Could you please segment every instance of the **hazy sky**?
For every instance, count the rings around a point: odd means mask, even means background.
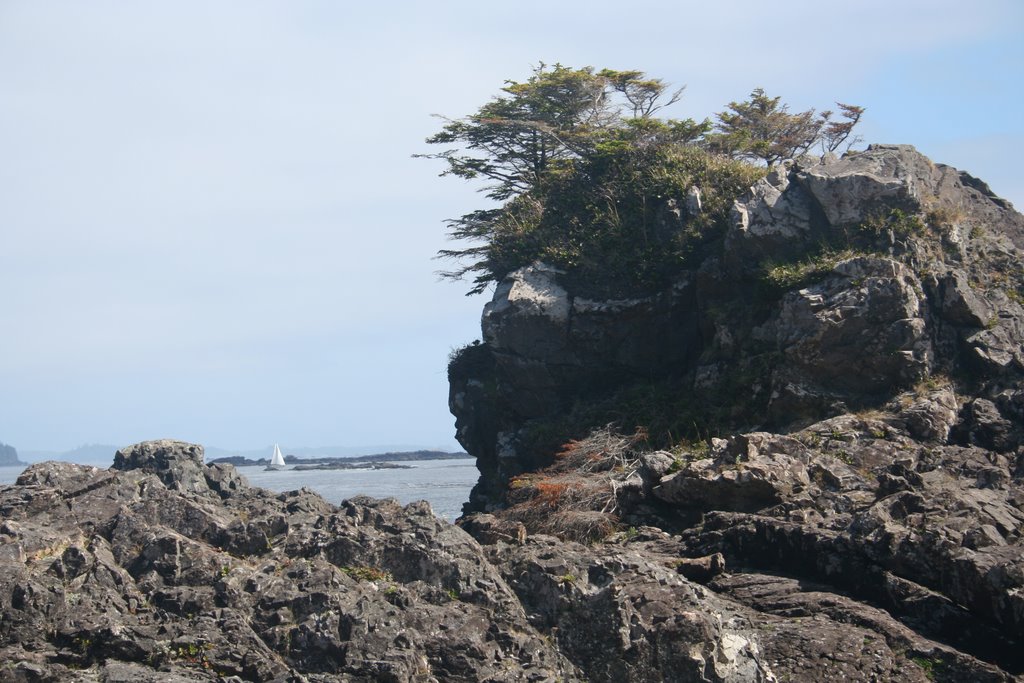
[[[445,245],[443,220],[479,206],[482,198],[461,181],[437,177],[438,163],[410,158],[440,123],[431,114],[465,115],[488,100],[507,78],[523,80],[537,61],[645,71],[688,89],[672,116],[703,118],[760,86],[798,108],[828,108],[836,99],[868,107],[861,133],[868,142],[912,143],[934,159],[976,174],[1018,206],[1024,206],[1021,74],[1024,70],[1024,4],[1018,0],[807,2],[635,2],[524,0],[517,2],[164,1],[0,0],[0,440],[25,451],[170,437],[225,447],[403,444],[455,448],[453,420],[447,410],[446,356],[451,349],[477,338],[483,297],[465,298],[466,285],[438,282],[433,254]]]

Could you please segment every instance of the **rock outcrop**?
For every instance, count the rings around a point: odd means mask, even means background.
[[[482,318],[483,343],[467,349],[450,365],[450,403],[461,443],[477,458],[483,475],[467,512],[499,505],[510,478],[548,464],[558,443],[537,441],[556,419],[630,385],[666,381],[682,404],[727,404],[729,414],[715,416],[721,432],[761,426],[782,432],[851,410],[875,407],[930,376],[954,376],[965,391],[989,401],[1024,375],[1024,275],[1021,270],[1024,218],[972,176],[932,162],[908,146],[875,146],[842,159],[804,165],[792,161],[769,174],[735,204],[735,227],[723,238],[720,252],[691,271],[681,272],[669,289],[629,300],[591,301],[560,285],[559,273],[541,263],[512,273],[497,289]]]
[[[202,465],[202,447],[163,440],[121,450],[117,468],[108,470],[51,461],[29,467],[14,486],[0,487],[0,654],[0,679],[15,681],[573,681],[752,681],[819,680],[822,675],[849,680],[929,680],[929,666],[970,681],[1010,681],[999,668],[917,633],[882,610],[835,594],[832,589],[762,573],[728,571],[729,542],[719,543],[725,552],[694,558],[694,539],[645,526],[589,546],[540,535],[525,536],[520,527],[484,517],[466,520],[465,526],[487,543],[482,546],[463,530],[435,517],[425,503],[408,505],[358,498],[333,507],[307,489],[279,494],[249,487],[230,465]],[[900,592],[913,605],[913,592]]]
[[[393,501],[351,500],[336,508],[306,489],[278,495],[248,486],[230,465],[202,465],[202,448],[176,441],[141,443],[119,452],[113,470],[50,462],[29,467],[14,486],[0,487],[0,654],[0,679],[31,681],[305,680],[310,681],[460,681],[575,680],[574,667],[530,624],[518,599],[471,536],[435,517],[426,503],[402,507]]]
[[[482,476],[460,522],[485,542],[488,530],[522,524],[527,542],[502,545],[500,565],[527,605],[544,590],[517,556],[542,533],[589,540],[616,530],[660,528],[681,573],[703,584],[702,608],[761,629],[755,637],[739,628],[717,639],[743,638],[757,652],[741,676],[812,680],[810,648],[827,643],[830,677],[858,680],[969,680],[1024,675],[1024,239],[1024,218],[969,174],[932,162],[908,146],[875,146],[839,159],[788,162],[770,173],[735,204],[733,227],[703,264],[679,274],[671,288],[625,301],[590,301],[575,293],[543,263],[511,274],[484,310],[482,342],[457,355],[449,369],[452,407],[462,444],[477,457]],[[603,661],[585,673],[596,680],[640,680],[665,674],[639,653],[679,624],[675,608],[643,634],[644,642],[611,654],[575,651],[595,635],[608,610],[568,623],[563,615],[549,617],[548,628],[572,628],[562,648],[574,662]],[[560,600],[575,614],[607,585],[593,580],[563,583]],[[631,572],[656,555],[652,531],[646,544],[628,540],[611,553],[636,552]],[[632,633],[646,622],[641,610],[627,619]],[[550,557],[571,557],[570,546],[551,547]],[[628,437],[635,425],[664,429]],[[643,586],[635,573],[619,589]],[[716,661],[717,654],[693,651],[691,656]],[[613,440],[615,426],[628,436]],[[621,563],[610,575],[625,576]]]
[[[11,466],[24,465],[18,458],[17,450],[12,446],[0,443],[0,466]]]
[[[110,470],[60,463],[34,464],[11,486],[0,487],[0,679],[18,681],[716,681],[1024,681],[1024,219],[974,177],[931,162],[906,146],[877,146],[839,160],[791,162],[775,169],[735,203],[734,224],[703,260],[663,290],[605,302],[574,291],[558,271],[540,263],[510,274],[483,313],[483,341],[456,353],[448,372],[459,440],[478,461],[481,477],[457,527],[437,519],[426,505],[355,498],[335,507],[308,490],[276,494],[249,486],[229,464],[205,465],[201,446],[172,441],[147,442],[120,450]],[[674,202],[699,211],[700,187]]]

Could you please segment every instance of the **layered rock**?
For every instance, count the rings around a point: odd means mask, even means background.
[[[427,505],[355,499],[334,507],[307,490],[276,494],[250,487],[229,465],[205,465],[200,446],[172,441],[148,442],[120,450],[110,471],[55,462],[34,465],[12,486],[0,487],[0,679],[22,681],[350,680],[355,681],[1012,681],[1024,677],[1024,356],[1023,219],[977,179],[929,161],[908,147],[882,146],[838,160],[789,163],[775,170],[736,203],[735,224],[701,265],[679,274],[670,288],[602,302],[568,288],[558,271],[540,263],[509,275],[484,312],[482,341],[457,354],[448,370],[459,439],[478,462],[482,476],[458,528],[435,518]],[[677,411],[699,429],[689,436],[616,430]],[[699,203],[699,187],[676,203]]]
[[[876,146],[840,159],[787,162],[737,200],[732,228],[699,267],[679,273],[674,287],[625,302],[586,302],[543,264],[511,274],[484,311],[483,339],[450,366],[451,404],[463,446],[477,458],[482,473],[462,523],[485,541],[498,539],[475,526],[479,510],[491,513],[485,530],[522,524],[528,541],[503,549],[502,567],[519,566],[509,583],[533,571],[511,559],[539,532],[591,540],[596,530],[657,527],[674,535],[660,541],[711,591],[699,603],[781,635],[728,633],[758,645],[747,675],[810,680],[811,650],[827,642],[832,676],[854,680],[972,680],[1024,674],[1024,544],[1024,218],[978,179],[927,159],[908,146]],[[635,401],[637,395],[660,397],[653,410],[676,411],[697,428],[689,440],[639,432],[627,446],[610,445],[606,418],[652,409]],[[576,661],[601,661],[586,674],[598,680],[636,680],[660,670],[642,668],[642,645],[603,657],[567,636],[563,649]],[[603,621],[592,612],[580,621],[551,617],[550,626],[596,635]],[[592,579],[560,599],[575,612],[605,585]],[[645,643],[656,642],[676,625],[645,630]],[[628,546],[649,561],[658,551],[650,544]],[[519,596],[526,602],[545,589],[530,582]],[[646,623],[642,610],[628,619],[633,626]],[[673,609],[657,623],[675,625]],[[600,309],[590,328],[582,315]],[[864,632],[831,628],[851,623]],[[630,573],[630,587],[644,582]],[[629,352],[632,339],[644,352]]]
[[[805,584],[757,573],[729,573],[723,554],[693,559],[692,540],[649,527],[620,534],[592,547],[533,535],[494,519],[466,520],[466,527],[488,543],[483,548],[464,531],[433,516],[425,503],[408,505],[357,498],[333,507],[307,489],[279,494],[249,487],[230,465],[201,465],[201,446],[165,441],[140,444],[120,452],[117,469],[106,470],[64,463],[42,463],[29,468],[14,486],[0,487],[0,654],[0,678],[13,681],[586,681],[747,681],[820,680],[822,675],[850,680],[929,680],[918,659],[975,681],[1008,681],[999,669],[921,635],[880,610]]]
[[[462,445],[477,458],[483,475],[467,511],[500,505],[506,483],[515,475],[547,465],[556,449],[532,437],[582,403],[613,394],[628,384],[669,380],[684,403],[733,402],[729,415],[714,420],[727,430],[764,426],[783,431],[850,410],[879,406],[898,392],[936,374],[962,377],[965,389],[991,401],[1006,386],[1016,386],[1024,372],[1024,274],[1021,270],[1024,218],[972,176],[932,162],[908,146],[874,146],[863,152],[821,162],[789,162],[771,173],[735,204],[735,226],[723,238],[720,251],[691,271],[681,272],[671,288],[625,301],[592,301],[567,289],[554,269],[539,263],[509,274],[485,308],[482,323],[483,341],[450,365],[451,403]]]

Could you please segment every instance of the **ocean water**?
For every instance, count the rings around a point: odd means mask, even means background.
[[[450,460],[432,460],[407,462],[409,469],[299,471],[289,470],[266,472],[263,467],[238,467],[239,472],[253,485],[277,492],[282,492],[307,487],[317,492],[329,502],[337,504],[343,500],[360,494],[378,498],[395,498],[403,504],[426,499],[430,504],[436,516],[453,521],[461,512],[462,504],[468,500],[470,490],[477,480],[479,474],[472,458]],[[20,467],[0,467],[0,484],[12,484],[25,468]]]

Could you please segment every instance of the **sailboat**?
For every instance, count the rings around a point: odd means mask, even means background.
[[[271,462],[265,469],[265,471],[271,471],[282,470],[286,468],[286,464],[278,444],[275,444]]]

